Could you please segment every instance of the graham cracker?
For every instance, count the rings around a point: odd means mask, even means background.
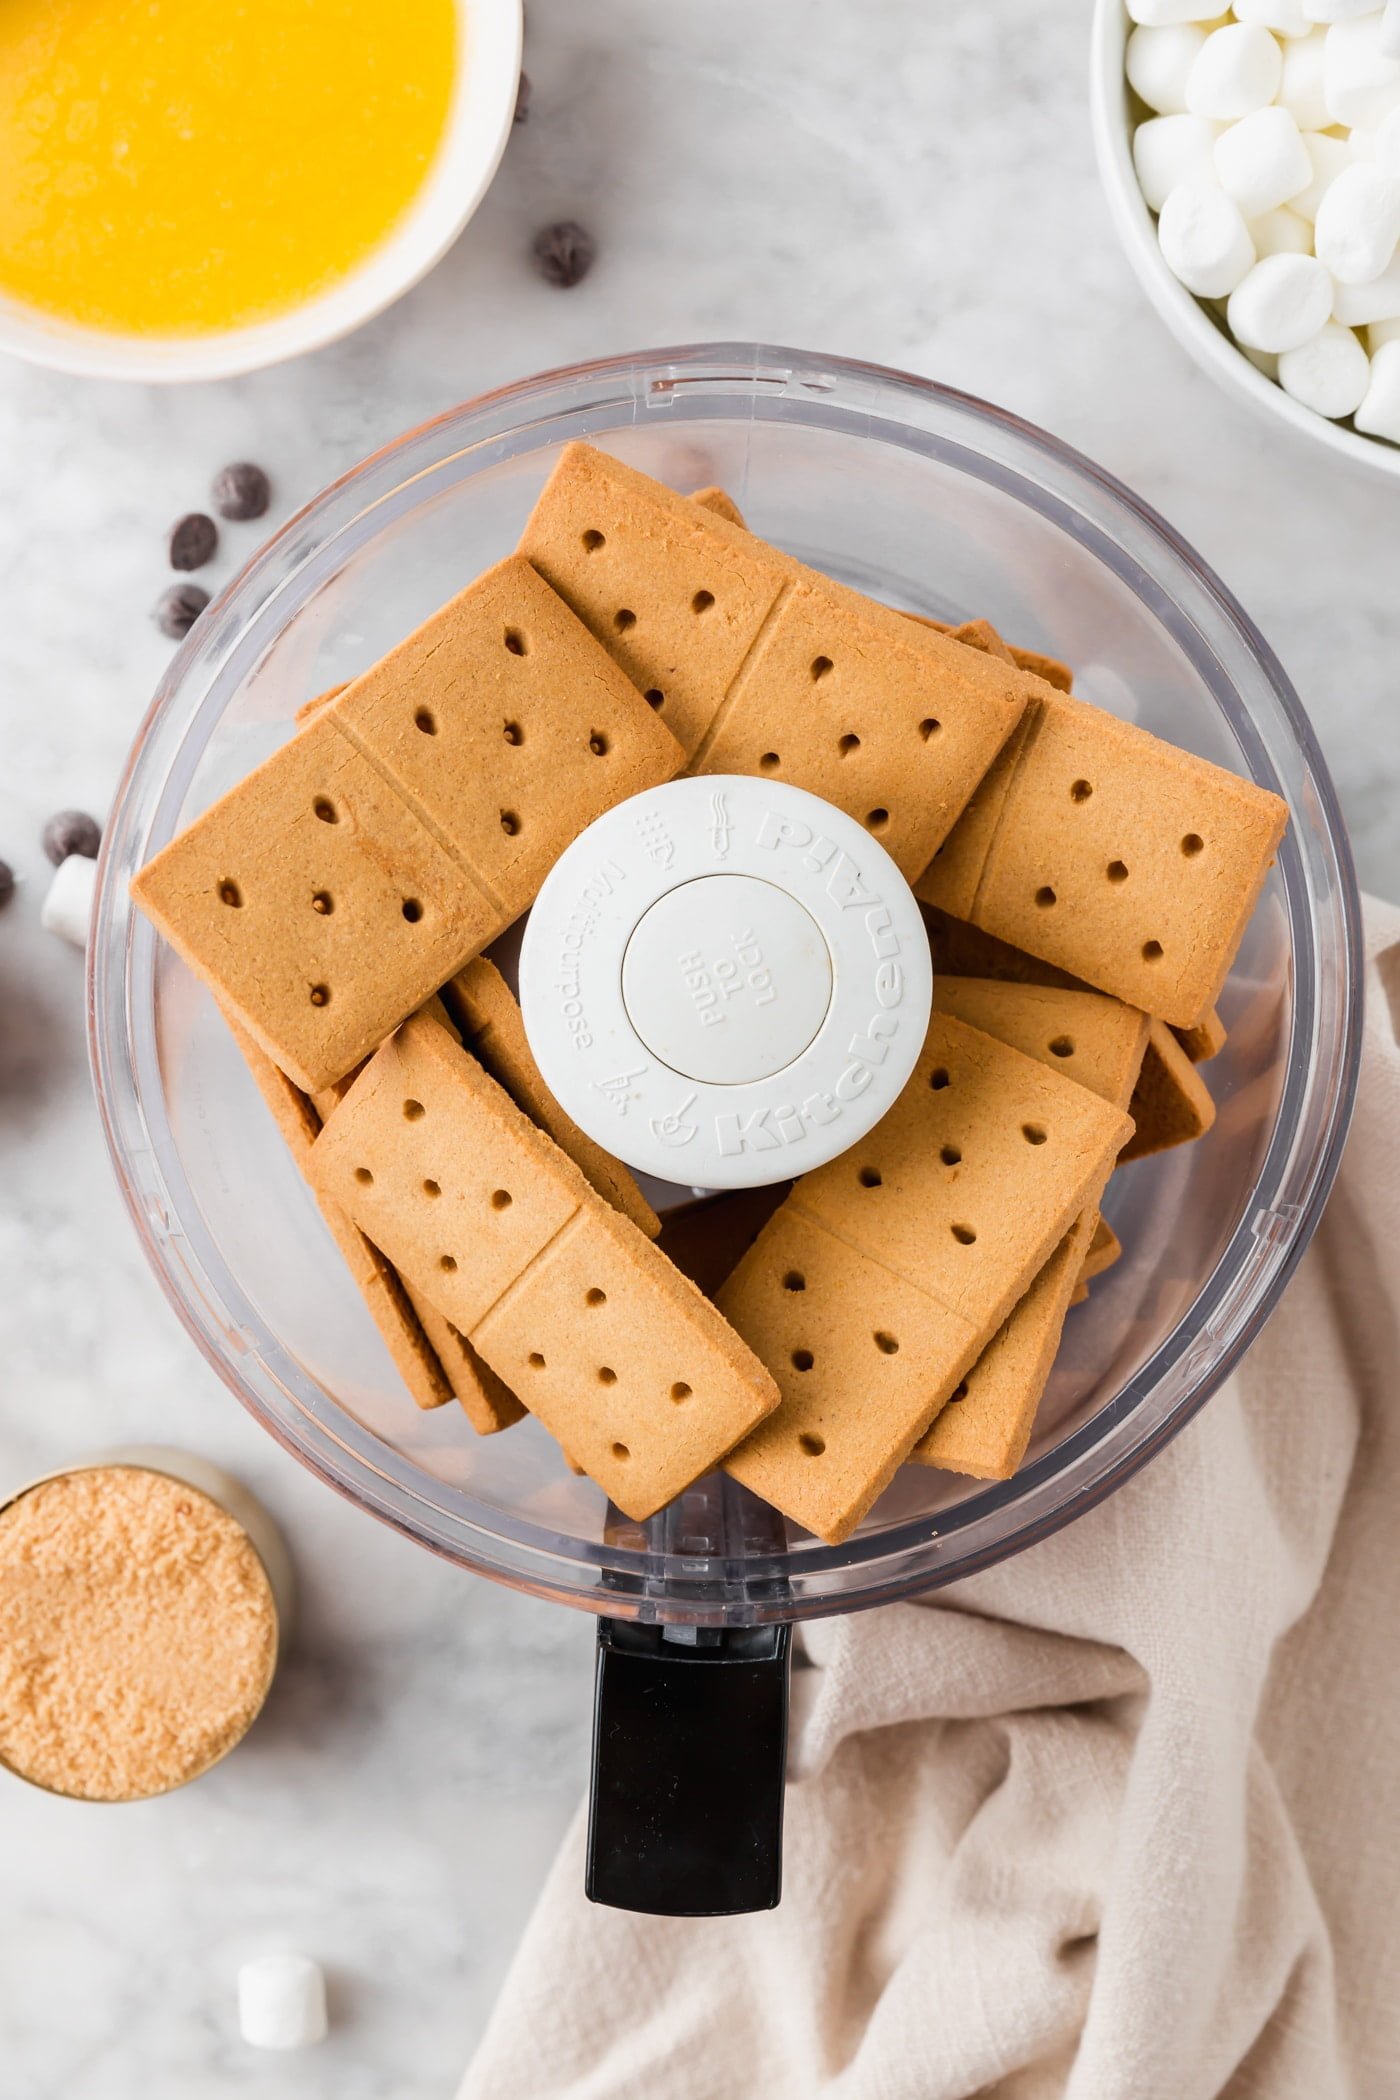
[[[1097,1201],[1082,1212],[964,1383],[950,1430],[938,1436],[941,1414],[910,1455],[918,1463],[952,1466],[951,1451],[967,1462],[952,1467],[985,1478],[1009,1478],[1021,1461],[1059,1342],[1065,1316],[1092,1261],[1107,1267],[1109,1242],[1118,1243],[1097,1214]],[[935,1005],[1078,1081],[1116,1110],[1122,1110],[1134,1094],[1148,1036],[1146,1016],[1123,1003],[1093,992],[995,981],[939,977],[935,985]]]
[[[1122,1113],[1071,1080],[948,1014],[935,1013],[915,1071],[891,1111],[854,1149],[800,1180],[720,1292],[718,1303],[776,1375],[783,1403],[726,1462],[735,1477],[822,1538],[835,1542],[849,1535],[1048,1260],[1078,1214],[1094,1206],[1130,1125]]]
[[[1070,693],[1074,674],[1066,663],[1040,651],[1009,645],[1009,654],[1015,664],[1060,691]],[[980,646],[980,629],[991,624],[980,621],[962,623],[961,627],[929,616],[906,610],[902,616],[917,624],[963,640],[973,646]]]
[[[660,709],[686,748],[692,771],[769,773],[823,796],[869,827],[911,878],[925,865],[1014,726],[1037,682],[1022,670],[969,650],[808,568],[751,535],[713,504],[699,505],[589,446],[567,446],[525,530],[520,547]]]
[[[562,601],[523,559],[513,557],[494,566],[348,687],[330,708],[337,726],[399,789],[497,903],[503,927],[526,909],[561,850],[606,809],[677,772],[681,758],[670,735]]]
[[[1023,1459],[1037,1408],[1058,1351],[1066,1310],[1085,1256],[1093,1211],[1082,1212],[1013,1312],[967,1374],[911,1455],[916,1462],[983,1479],[1005,1479],[1014,1474]]]
[[[296,725],[301,726],[312,719],[342,693],[346,690],[347,680],[327,688],[319,694],[304,702],[295,710],[292,719]]]
[[[747,529],[744,517],[738,505],[723,488],[713,485],[694,491],[689,500],[701,507],[743,529]]]
[[[492,1434],[519,1419],[525,1410],[465,1343],[407,1289],[386,1257],[359,1229],[342,1208],[317,1191],[309,1170],[311,1150],[325,1120],[320,1108],[292,1082],[231,1017],[224,1017],[299,1169],[311,1185],[325,1222],[410,1394],[420,1408],[434,1408],[456,1398],[479,1434]],[[337,1096],[324,1097],[328,1113],[336,1104]]]
[[[1042,685],[1024,716],[1014,750],[982,781],[967,834],[958,825],[917,885],[919,897],[1176,1026],[1194,1027],[1216,1000],[1283,833],[1287,810],[1280,798],[1101,710]]]
[[[581,1129],[563,1109],[546,1086],[530,1047],[519,1005],[504,978],[489,959],[479,956],[442,989],[445,1001],[467,1047],[520,1108],[569,1155],[598,1192],[652,1240],[660,1233],[661,1223],[628,1169]]]
[[[1085,1256],[1082,1273],[1085,1281],[1091,1281],[1115,1265],[1122,1255],[1122,1245],[1112,1227],[1101,1216],[1097,1222],[1089,1248]]]
[[[351,1089],[313,1147],[312,1170],[320,1186],[381,1244],[410,1285],[447,1318],[626,1514],[641,1521],[714,1464],[778,1402],[776,1385],[716,1311],[636,1227],[599,1196],[572,1160],[524,1115],[486,1071],[435,1022],[416,1015],[381,1048]]]
[[[1211,1094],[1174,1033],[1161,1022],[1151,1022],[1150,1057],[1145,1058],[1131,1109],[1135,1119],[1135,1131],[1122,1156],[1124,1163],[1200,1138],[1213,1126],[1217,1112]]]
[[[1158,1026],[1149,1029],[1139,1082],[1129,1106],[1136,1127],[1128,1158],[1142,1157],[1202,1134],[1214,1121],[1214,1110],[1200,1076],[1187,1071],[1167,1040],[1180,1034]],[[934,906],[923,906],[936,978],[948,975],[973,978],[994,977],[1010,983],[1055,985],[1065,989],[1088,990],[1081,980]],[[1211,1012],[1200,1031],[1203,1042],[1225,1040],[1218,1016]]]
[[[1219,1054],[1227,1038],[1227,1031],[1217,1009],[1212,1008],[1197,1024],[1189,1028],[1177,1028],[1172,1031],[1193,1064],[1206,1063]]]
[[[522,560],[499,564],[313,717],[291,741],[187,828],[134,879],[131,894],[164,935],[268,1054],[308,1093],[337,1081],[529,903],[546,868],[583,825],[615,802],[672,776],[682,759],[673,740],[568,610]]]

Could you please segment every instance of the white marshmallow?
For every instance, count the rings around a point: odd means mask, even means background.
[[[1255,111],[1226,128],[1214,144],[1215,173],[1222,188],[1237,202],[1247,220],[1276,209],[1311,183],[1313,175],[1310,157],[1292,114],[1283,108],[1267,107]]]
[[[1387,343],[1400,342],[1400,317],[1371,323],[1366,330],[1367,346],[1373,359]]]
[[[1127,0],[1127,11],[1133,23],[1150,26],[1164,26],[1212,19],[1221,12],[1217,0]]]
[[[1333,286],[1326,270],[1313,256],[1281,254],[1260,260],[1244,277],[1229,298],[1227,327],[1239,342],[1253,348],[1280,354],[1307,342],[1321,330],[1331,314]]]
[[[1354,163],[1348,142],[1322,133],[1304,133],[1303,140],[1313,166],[1313,182],[1289,200],[1290,209],[1310,222],[1314,222],[1323,197],[1345,169]]]
[[[1327,30],[1324,58],[1324,93],[1331,123],[1351,127],[1379,124],[1400,102],[1400,60],[1387,56],[1380,46],[1381,16],[1369,15],[1356,20],[1338,22]]]
[[[1400,109],[1391,112],[1371,135],[1369,158],[1382,173],[1400,180]]]
[[[81,949],[86,948],[95,895],[96,863],[94,859],[77,854],[66,857],[56,870],[41,909],[40,918],[42,927]]]
[[[1351,330],[1330,321],[1311,341],[1279,355],[1278,382],[1289,395],[1319,415],[1333,420],[1349,416],[1358,408],[1367,391],[1371,367],[1364,348]]]
[[[328,2031],[324,1972],[312,1958],[292,1954],[273,1954],[243,1964],[238,1973],[239,2023],[243,2039],[253,2047],[280,2050],[295,2049],[321,2042]]]
[[[1159,244],[1169,268],[1188,289],[1203,298],[1221,298],[1231,293],[1255,262],[1254,249],[1239,208],[1218,189],[1197,183],[1181,183],[1173,189],[1163,203],[1158,223]]]
[[[1356,429],[1400,444],[1400,341],[1391,340],[1381,345],[1371,360],[1369,384],[1365,396],[1355,412]]]
[[[1282,49],[1281,78],[1276,101],[1292,113],[1302,132],[1324,131],[1331,122],[1324,91],[1325,75],[1326,30],[1316,29],[1307,37],[1286,42]]]
[[[1280,36],[1292,38],[1306,36],[1314,26],[1303,12],[1301,0],[1235,0],[1233,12],[1237,21],[1258,24]]]
[[[1248,230],[1258,258],[1278,254],[1312,254],[1312,228],[1307,222],[1285,206],[1247,222]]]
[[[1125,67],[1128,82],[1149,108],[1160,114],[1186,113],[1186,82],[1205,41],[1205,33],[1194,25],[1136,27],[1127,39]]]
[[[1315,224],[1315,246],[1318,257],[1341,283],[1362,284],[1379,276],[1390,261],[1400,235],[1400,182],[1365,163],[1355,163],[1343,169],[1327,190],[1318,207]]]
[[[1183,181],[1199,181],[1209,186],[1215,179],[1213,151],[1219,127],[1206,120],[1182,113],[1149,118],[1137,127],[1133,140],[1133,157],[1139,185],[1150,208],[1158,212],[1171,189]]]
[[[1208,34],[1192,65],[1185,86],[1185,106],[1192,114],[1227,121],[1240,118],[1272,102],[1281,85],[1282,57],[1280,46],[1269,31],[1255,24],[1233,22]]]
[[[1381,47],[1387,56],[1400,57],[1400,0],[1386,0],[1380,37]]]
[[[1333,317],[1343,325],[1355,327],[1400,317],[1400,250],[1378,277],[1358,285],[1337,283],[1334,292]]]
[[[1303,11],[1311,21],[1326,24],[1353,19],[1377,11],[1380,0],[1302,0]]]

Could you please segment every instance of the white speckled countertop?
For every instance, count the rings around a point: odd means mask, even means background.
[[[528,0],[533,105],[482,213],[432,279],[359,336],[316,357],[239,382],[171,391],[117,388],[0,366],[0,850],[24,881],[0,925],[0,1481],[116,1440],[181,1442],[231,1466],[263,1496],[290,1534],[303,1588],[295,1645],[266,1715],[238,1755],[183,1796],[99,1811],[0,1783],[0,2088],[5,2100],[185,2100],[252,2092],[268,2100],[422,2100],[451,2093],[585,1773],[592,1630],[586,1620],[471,1580],[351,1510],[263,1437],[206,1369],[160,1296],[119,1206],[88,1091],[79,956],[40,933],[42,821],[64,804],[102,811],[167,653],[147,614],[164,583],[162,533],[229,457],[266,462],[281,515],[386,438],[478,389],[580,356],[702,338],[756,338],[848,353],[926,373],[1007,404],[1097,458],[1163,511],[1233,587],[1281,656],[1316,723],[1352,825],[1363,882],[1400,895],[1400,739],[1394,731],[1400,618],[1395,572],[1400,486],[1363,475],[1249,417],[1189,364],[1150,312],[1115,244],[1094,174],[1086,114],[1085,0],[1014,0],[963,10],[889,0]],[[332,1974],[333,2038],[310,2056],[262,2058],[238,2042],[232,1988],[240,1959],[282,1945],[318,1954]],[[601,258],[585,285],[564,295],[537,282],[527,252],[536,226],[563,215],[595,229]],[[218,580],[252,547],[256,528],[227,528]]]

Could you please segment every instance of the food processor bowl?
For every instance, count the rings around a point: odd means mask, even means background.
[[[687,1644],[922,1592],[1012,1553],[1091,1506],[1148,1460],[1204,1403],[1255,1337],[1310,1238],[1339,1160],[1359,1058],[1360,966],[1357,890],[1335,796],[1306,717],[1272,652],[1220,581],[1151,509],[1095,466],[1016,417],[928,381],[846,360],[728,343],[624,356],[543,375],[479,398],[412,432],[351,471],[295,516],[209,608],[177,655],[136,740],[105,836],[91,949],[90,1031],[99,1103],[120,1184],[153,1267],[190,1333],[233,1392],[289,1451],[366,1510],[476,1572]],[[723,484],[756,530],[820,569],[898,606],[949,619],[986,616],[1011,640],[1067,660],[1082,696],[1273,790],[1287,801],[1290,825],[1220,1002],[1229,1037],[1208,1071],[1219,1118],[1206,1140],[1121,1169],[1104,1204],[1125,1253],[1073,1312],[1022,1470],[1002,1484],[905,1467],[851,1538],[835,1547],[794,1530],[721,1477],[702,1483],[646,1525],[621,1519],[533,1421],[478,1439],[453,1406],[421,1414],[411,1402],[209,995],[129,903],[128,880],[174,834],[287,738],[300,703],[355,674],[513,545],[562,444],[584,437],[681,489]]]

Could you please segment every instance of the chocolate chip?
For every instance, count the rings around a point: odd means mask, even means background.
[[[514,117],[514,124],[521,124],[527,120],[530,104],[532,91],[530,79],[527,73],[522,70],[520,74]]]
[[[533,253],[539,273],[549,283],[560,288],[570,288],[582,280],[593,265],[597,251],[592,237],[578,222],[564,221],[541,229],[534,238]]]
[[[210,602],[210,593],[200,586],[192,583],[182,583],[169,588],[157,602],[154,613],[155,620],[161,632],[171,639],[183,639],[189,632],[195,621]]]
[[[213,482],[212,496],[215,509],[225,519],[243,522],[261,517],[270,506],[271,492],[268,476],[261,468],[251,462],[235,462],[222,469]]]
[[[203,513],[191,513],[182,517],[171,530],[169,541],[169,556],[171,567],[180,571],[192,571],[205,565],[215,553],[218,541],[217,528],[212,518]]]
[[[0,910],[10,902],[15,890],[15,879],[12,868],[7,862],[0,860]]]
[[[68,810],[57,813],[49,819],[42,833],[43,849],[50,862],[57,867],[72,855],[92,859],[97,857],[101,839],[101,829],[93,817],[81,811]]]

